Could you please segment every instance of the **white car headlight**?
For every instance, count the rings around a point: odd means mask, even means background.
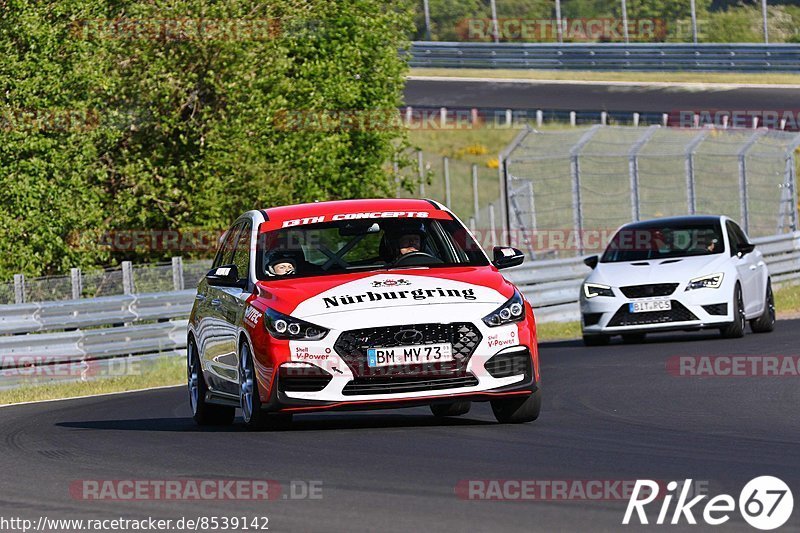
[[[610,286],[600,284],[592,283],[584,283],[583,288],[584,294],[586,298],[593,298],[599,296],[614,297],[614,294]]]
[[[703,288],[713,288],[715,289],[720,287],[722,283],[724,275],[723,273],[715,273],[690,280],[685,290],[686,291]]]

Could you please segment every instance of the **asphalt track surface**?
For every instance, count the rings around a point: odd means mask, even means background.
[[[464,417],[439,422],[425,409],[297,415],[291,430],[261,433],[246,432],[239,423],[229,428],[201,429],[192,424],[184,388],[0,408],[0,517],[125,518],[268,515],[270,531],[653,531],[667,526],[620,526],[626,501],[466,501],[455,496],[454,488],[460,480],[485,479],[590,480],[691,479],[708,482],[709,493],[738,495],[747,480],[763,475],[776,475],[788,483],[800,503],[800,377],[691,378],[673,376],[665,370],[667,358],[677,355],[799,355],[798,321],[781,321],[773,333],[726,341],[711,333],[674,333],[650,336],[645,344],[585,348],[576,341],[541,345],[545,396],[541,419],[526,425],[496,425],[487,404],[478,404]],[[290,480],[322,481],[322,499],[305,500],[181,502],[157,501],[86,501],[70,496],[70,483],[83,479],[176,479],[180,478],[275,479],[286,487]],[[734,512],[731,521],[716,531],[754,531]],[[783,530],[800,530],[798,506]],[[712,527],[683,525],[682,530],[705,531]]]
[[[412,79],[407,81],[405,92],[405,104],[413,106],[442,106],[460,108],[538,109],[568,111],[597,111],[677,113],[683,110],[740,112],[774,110],[781,112],[791,110],[798,111],[798,88],[761,88],[711,85],[676,85],[672,86],[598,83],[586,85],[551,82],[510,83],[493,81],[432,80],[418,80]],[[758,82],[758,77],[754,76],[754,82]]]

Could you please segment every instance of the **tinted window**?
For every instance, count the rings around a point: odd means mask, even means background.
[[[731,255],[735,255],[737,252],[740,245],[749,243],[749,241],[745,234],[737,224],[731,221],[727,221],[727,227],[729,240],[731,244],[730,246],[731,250],[730,251]]]
[[[611,241],[602,257],[600,262],[623,262],[656,260],[681,257],[715,254],[724,252],[724,244],[720,223],[702,223],[689,221],[673,223],[657,222],[649,222],[627,226],[619,231]]]
[[[248,279],[249,275],[250,253],[250,246],[251,226],[250,222],[246,222],[245,224],[239,232],[233,257],[232,263],[236,265],[238,271],[239,279]]]
[[[242,223],[238,223],[228,230],[224,236],[223,240],[211,268],[215,268],[219,266],[232,264],[233,258],[233,253],[240,228],[242,227]]]

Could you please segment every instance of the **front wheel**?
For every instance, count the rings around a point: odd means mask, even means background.
[[[743,337],[745,333],[746,321],[745,311],[741,288],[739,284],[735,286],[733,302],[734,302],[733,308],[734,322],[724,327],[720,330],[723,337],[728,338],[739,338]]]
[[[536,420],[539,416],[541,408],[541,389],[537,389],[537,391],[527,397],[496,400],[491,401],[492,410],[498,422],[503,423],[521,423],[530,422]]]
[[[759,318],[751,320],[750,323],[751,330],[755,333],[765,333],[772,332],[774,329],[776,317],[776,313],[773,293],[770,280],[768,280],[767,285],[764,311]]]
[[[273,429],[286,428],[291,422],[292,414],[270,414],[263,410],[260,398],[258,382],[255,371],[255,366],[251,352],[247,343],[243,343],[239,351],[239,369],[240,403],[244,423],[247,428],[253,430]]]
[[[190,338],[187,348],[187,369],[189,400],[195,422],[200,426],[223,425],[228,425],[233,422],[235,415],[235,408],[226,406],[211,404],[206,401],[206,396],[208,389],[203,375],[197,350],[194,340]]]

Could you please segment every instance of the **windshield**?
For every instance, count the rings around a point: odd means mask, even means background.
[[[724,243],[719,223],[690,223],[666,224],[662,223],[656,224],[649,223],[628,226],[619,231],[611,241],[602,257],[600,262],[624,262],[654,260],[724,253]]]
[[[442,267],[457,266],[488,266],[488,260],[468,231],[455,220],[413,219],[396,219],[376,218],[330,222],[287,228],[260,234],[258,246],[258,277],[263,280],[285,277],[306,277],[368,270],[428,266]]]

